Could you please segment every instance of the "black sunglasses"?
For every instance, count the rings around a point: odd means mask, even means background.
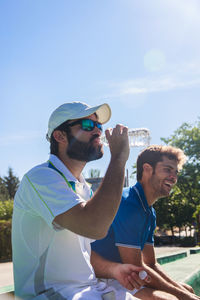
[[[94,121],[90,119],[81,119],[74,122],[66,124],[69,126],[73,126],[79,124],[81,125],[81,129],[85,131],[92,131],[95,127],[95,126],[100,130],[102,131],[103,129],[102,124],[98,122]]]

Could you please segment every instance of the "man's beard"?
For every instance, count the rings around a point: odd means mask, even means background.
[[[103,152],[102,145],[99,145],[95,147],[92,142],[96,138],[100,136],[96,135],[92,136],[92,137],[89,142],[84,142],[80,141],[74,137],[71,133],[72,132],[67,132],[68,143],[68,147],[66,152],[69,157],[76,160],[83,161],[87,162],[99,159],[103,156]]]
[[[170,195],[171,190],[169,191],[164,188],[163,189],[163,184],[155,174],[154,172],[152,176],[150,179],[150,184],[154,190],[154,192],[156,196],[157,199],[159,199],[167,197]]]

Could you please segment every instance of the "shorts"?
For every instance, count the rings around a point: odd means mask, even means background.
[[[129,291],[119,284],[119,282],[115,280],[109,280],[111,279],[106,280],[102,279],[97,285],[86,287],[78,291],[74,294],[70,296],[68,294],[67,299],[68,300],[130,300],[139,299],[133,296],[131,291]]]

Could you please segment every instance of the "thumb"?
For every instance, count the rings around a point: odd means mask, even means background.
[[[132,265],[131,264],[131,268],[134,272],[135,271],[139,272],[144,270],[144,268],[140,266]]]

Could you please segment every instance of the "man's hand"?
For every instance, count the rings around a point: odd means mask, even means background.
[[[189,285],[183,282],[181,282],[180,285],[185,289],[191,293],[195,294],[194,293],[194,292],[193,288]]]
[[[111,154],[111,158],[113,159],[117,159],[123,162],[123,163],[126,162],[129,156],[130,149],[129,148],[128,132],[128,128],[122,125],[117,124],[116,127],[111,130],[112,129],[107,129],[105,132],[105,134],[109,144]]]
[[[144,281],[139,278],[139,272],[145,269],[142,267],[135,266],[130,264],[116,264],[113,269],[113,276],[117,281],[118,279],[119,283],[127,289],[132,290],[135,288],[139,289],[141,286],[145,285],[145,282],[149,282],[151,277],[147,276]]]

